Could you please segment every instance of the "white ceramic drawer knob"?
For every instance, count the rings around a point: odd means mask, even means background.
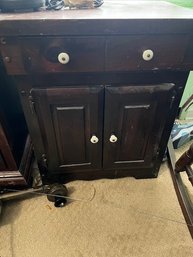
[[[67,64],[70,60],[70,58],[68,54],[63,52],[58,55],[58,59],[59,63],[63,64]]]
[[[93,135],[90,140],[92,144],[93,143],[94,144],[98,143],[99,139],[98,140],[97,136]]]
[[[153,59],[154,54],[152,50],[148,49],[144,51],[143,54],[143,58],[145,61],[149,61]]]
[[[117,142],[118,138],[114,135],[111,135],[109,140],[110,140],[111,143],[113,143]]]

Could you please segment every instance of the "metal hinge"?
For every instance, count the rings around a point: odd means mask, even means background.
[[[42,164],[46,169],[47,167],[47,158],[45,153],[43,154],[42,155]]]
[[[172,109],[174,101],[175,101],[176,95],[176,91],[174,90],[173,94],[170,100],[170,107],[168,108]]]
[[[160,149],[159,146],[156,152],[156,157],[158,157],[160,153]]]
[[[36,113],[35,107],[35,103],[32,96],[30,94],[29,99],[30,108],[33,115],[34,114]]]
[[[157,151],[156,149],[153,155],[153,159],[154,161],[157,160],[158,157],[160,153],[160,148],[157,148]]]

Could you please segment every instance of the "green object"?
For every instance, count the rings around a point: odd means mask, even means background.
[[[181,101],[180,106],[180,108],[183,108],[182,107],[188,99],[192,96],[193,92],[193,71],[191,71],[188,79],[186,85]],[[180,120],[185,120],[189,119],[193,120],[193,104],[187,109],[188,108],[181,109],[181,110],[179,117]],[[191,102],[193,102],[192,100]]]
[[[188,78],[184,92],[181,100],[180,107],[182,107],[187,100],[193,93],[193,71],[191,71]]]
[[[170,2],[184,7],[193,8],[193,0],[168,0],[168,2]]]

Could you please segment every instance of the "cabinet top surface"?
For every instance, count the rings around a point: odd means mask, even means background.
[[[42,21],[43,20],[86,20],[95,19],[99,20],[117,19],[193,19],[193,9],[189,8],[185,8],[163,1],[128,1],[122,0],[118,1],[112,0],[110,1],[106,0],[104,4],[100,8],[87,10],[73,10],[51,11],[28,12],[26,13],[16,13],[0,14],[0,22],[4,21],[19,20],[25,20],[29,21],[38,20]]]
[[[40,35],[89,35],[134,34],[155,33],[153,34],[164,33],[183,33],[193,34],[193,9],[180,7],[176,5],[163,1],[132,1],[122,0],[118,1],[114,0],[105,0],[105,3],[99,8],[87,10],[79,10],[43,11],[36,12],[0,14],[0,36],[24,36],[29,35],[33,36]]]

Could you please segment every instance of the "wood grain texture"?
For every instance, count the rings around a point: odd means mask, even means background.
[[[188,40],[188,36],[174,35],[139,35],[137,36],[127,36],[111,37],[107,38],[106,55],[106,64],[105,66],[107,71],[117,71],[142,70],[173,69],[178,67],[183,66],[183,62],[185,53],[187,46]],[[145,61],[142,56],[143,56],[143,52],[148,49],[152,50],[154,54],[153,59],[149,61]]]
[[[193,50],[190,46],[190,37],[187,35],[163,35],[128,36],[98,37],[94,36],[80,37],[36,37],[34,38],[28,37],[16,39],[17,38],[6,38],[6,44],[1,44],[1,50],[5,66],[8,74],[15,75],[51,73],[103,72],[120,72],[136,70],[154,71],[161,70],[190,69],[193,65],[192,59],[187,54],[187,49],[191,57]],[[68,53],[70,60],[68,64],[61,64],[58,60],[59,53]],[[150,49],[153,53],[153,59],[149,61],[143,60],[143,52]]]
[[[104,167],[108,168],[115,167],[113,168],[144,167],[152,167],[154,159],[159,153],[158,147],[170,106],[172,94],[175,86],[171,84],[166,85],[140,86],[137,87],[132,85],[115,87],[106,87],[105,125],[104,148]],[[115,134],[118,138],[118,142],[111,143],[109,139],[111,134]]]
[[[103,117],[102,113],[103,105],[103,87],[81,87],[68,87],[44,89],[32,89],[32,96],[35,104],[36,112],[40,126],[40,129],[44,144],[46,157],[47,155],[48,169],[52,172],[63,172],[73,170],[78,170],[96,168],[101,168],[102,148],[102,135]],[[99,139],[98,144],[92,144],[90,141],[92,135],[96,135]]]

